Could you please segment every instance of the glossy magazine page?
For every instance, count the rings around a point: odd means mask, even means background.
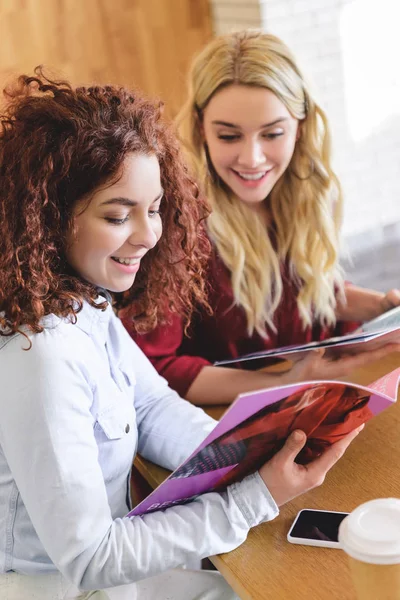
[[[326,356],[334,358],[347,353],[354,353],[361,351],[373,350],[389,343],[400,342],[400,307],[396,307],[373,320],[366,322],[362,326],[352,333],[341,336],[337,336],[320,341],[310,342],[305,344],[293,345],[252,353],[235,358],[231,358],[215,362],[215,366],[223,366],[231,364],[252,361],[262,359],[275,359],[277,358],[290,359],[293,354],[320,348],[326,348]]]
[[[291,431],[301,428],[307,435],[307,443],[296,459],[299,463],[306,464],[318,456],[330,445],[395,402],[400,374],[399,368],[367,387],[335,381],[316,381],[274,388],[240,395],[223,416],[214,429],[188,459],[128,515],[138,515],[186,502],[203,493],[211,491],[222,491],[228,485],[257,470],[281,448]]]

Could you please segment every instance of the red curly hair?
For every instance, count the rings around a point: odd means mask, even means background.
[[[36,67],[34,77],[20,76],[14,86],[4,91],[7,103],[0,120],[0,314],[1,335],[9,335],[26,327],[33,332],[43,331],[39,320],[46,314],[75,318],[85,300],[101,309],[105,304],[94,305],[98,290],[73,272],[66,260],[67,233],[73,228],[73,211],[77,202],[107,182],[117,178],[127,153],[155,154],[159,162],[164,196],[161,211],[163,234],[157,246],[145,256],[133,287],[125,293],[114,295],[116,309],[127,307],[138,331],[143,331],[157,324],[165,309],[176,311],[185,316],[188,324],[194,304],[206,303],[203,273],[209,247],[201,222],[208,215],[208,209],[184,163],[175,136],[161,118],[161,104],[155,105],[138,94],[120,87],[106,86],[72,88],[68,82],[50,80],[44,75],[41,67]]]

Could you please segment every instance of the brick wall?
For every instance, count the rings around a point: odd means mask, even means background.
[[[387,231],[387,226],[400,220],[400,67],[397,63],[400,52],[400,37],[396,31],[400,15],[400,3],[390,0],[315,0],[210,0],[213,14],[214,30],[218,34],[245,27],[262,28],[281,37],[293,50],[312,85],[316,97],[327,113],[330,121],[333,135],[334,165],[343,185],[345,198],[344,234],[353,250],[357,250],[363,232]]]

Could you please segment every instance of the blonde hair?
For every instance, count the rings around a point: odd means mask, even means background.
[[[246,314],[249,334],[255,331],[266,337],[266,323],[275,330],[273,318],[282,296],[281,264],[287,260],[292,281],[299,289],[297,304],[304,328],[317,321],[324,325],[335,324],[336,295],[343,292],[343,280],[338,261],[338,242],[341,219],[342,197],[340,185],[330,165],[330,138],[327,120],[324,113],[311,97],[301,73],[290,51],[282,41],[273,35],[248,30],[218,37],[208,44],[193,62],[189,75],[189,96],[177,118],[179,132],[197,177],[204,186],[213,211],[207,223],[210,236],[220,256],[230,272],[235,303],[243,308]],[[201,131],[202,112],[214,94],[230,84],[263,87],[273,92],[285,105],[293,117],[301,121],[301,132],[288,168],[269,194],[269,205],[274,241],[265,232],[265,223],[220,180],[208,158]]]

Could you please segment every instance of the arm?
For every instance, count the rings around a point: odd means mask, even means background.
[[[187,394],[187,399],[194,404],[229,404],[241,393],[255,391],[265,388],[304,382],[314,380],[329,380],[341,378],[348,376],[355,371],[377,361],[394,352],[400,352],[400,344],[391,343],[376,349],[362,352],[352,355],[348,355],[332,360],[324,356],[325,350],[321,349],[290,356],[293,361],[292,366],[288,365],[287,370],[277,373],[269,373],[261,371],[248,371],[216,367],[205,367],[194,381]]]
[[[178,355],[183,338],[183,327],[180,319],[174,314],[170,325],[160,326],[148,334],[142,335],[136,334],[128,320],[123,320],[124,325],[132,338],[154,366],[160,375],[166,378],[170,386],[191,403],[200,406],[223,404],[230,404],[239,393],[251,391],[285,384],[287,376],[282,373],[264,373],[231,368],[214,367],[211,363],[200,356]]]
[[[186,562],[192,557],[202,557],[232,550],[245,540],[250,527],[277,515],[277,507],[260,477],[256,474],[233,486],[223,494],[209,493],[184,506],[178,506],[140,517],[112,519],[96,442],[93,431],[93,417],[90,410],[93,400],[93,387],[75,357],[69,359],[49,349],[41,354],[38,339],[48,333],[35,336],[33,349],[23,353],[14,341],[14,357],[11,347],[0,363],[0,376],[9,383],[7,393],[1,399],[0,439],[1,447],[35,530],[48,555],[65,577],[83,589],[95,589],[129,583]],[[138,406],[139,428],[160,411],[180,421],[180,411],[184,406],[208,428],[214,424],[200,411],[177,398],[158,399],[163,407],[158,409],[154,400],[150,411]],[[163,449],[173,447],[179,432],[177,427]],[[155,447],[159,441],[156,430],[148,426],[154,439],[149,445]],[[196,426],[186,421],[184,425],[194,432]],[[168,437],[168,428],[164,428],[164,437]]]
[[[232,550],[245,540],[250,528],[277,515],[277,507],[264,482],[274,486],[280,504],[321,482],[327,471],[339,457],[339,453],[330,454],[331,461],[304,468],[295,465],[293,457],[303,444],[292,440],[274,458],[274,463],[242,481],[229,487],[223,494],[207,493],[186,505],[174,507],[139,517],[113,519],[110,511],[99,452],[93,431],[94,420],[90,409],[93,402],[93,381],[89,381],[85,368],[91,357],[85,348],[80,365],[76,350],[67,357],[49,343],[49,332],[35,336],[33,349],[23,353],[15,340],[8,343],[7,352],[1,352],[0,377],[8,383],[7,392],[0,399],[0,449],[7,462],[3,464],[15,481],[36,533],[50,558],[65,577],[83,589],[95,589],[125,584],[181,564],[193,557],[197,558]],[[169,396],[158,399],[161,407],[178,421],[184,405],[208,427],[212,424],[199,409]],[[157,402],[149,397],[151,411],[146,411],[142,402],[140,425],[145,425],[151,413],[157,414]],[[159,442],[157,431],[153,430],[154,441],[148,445],[155,447]],[[39,339],[44,341],[45,348],[40,348]],[[126,347],[123,343],[120,350],[125,353]],[[169,448],[176,440],[170,439]]]
[[[199,373],[190,386],[185,396],[192,404],[201,405],[229,404],[241,393],[255,391],[265,388],[278,386],[287,384],[292,382],[288,372],[276,373],[269,373],[261,371],[247,371],[240,369],[210,366],[205,366]]]
[[[349,283],[345,288],[346,303],[339,303],[336,312],[338,320],[349,321],[360,321],[364,322],[374,318],[400,304],[400,291],[396,289],[391,290],[385,294],[377,291],[359,287]]]

